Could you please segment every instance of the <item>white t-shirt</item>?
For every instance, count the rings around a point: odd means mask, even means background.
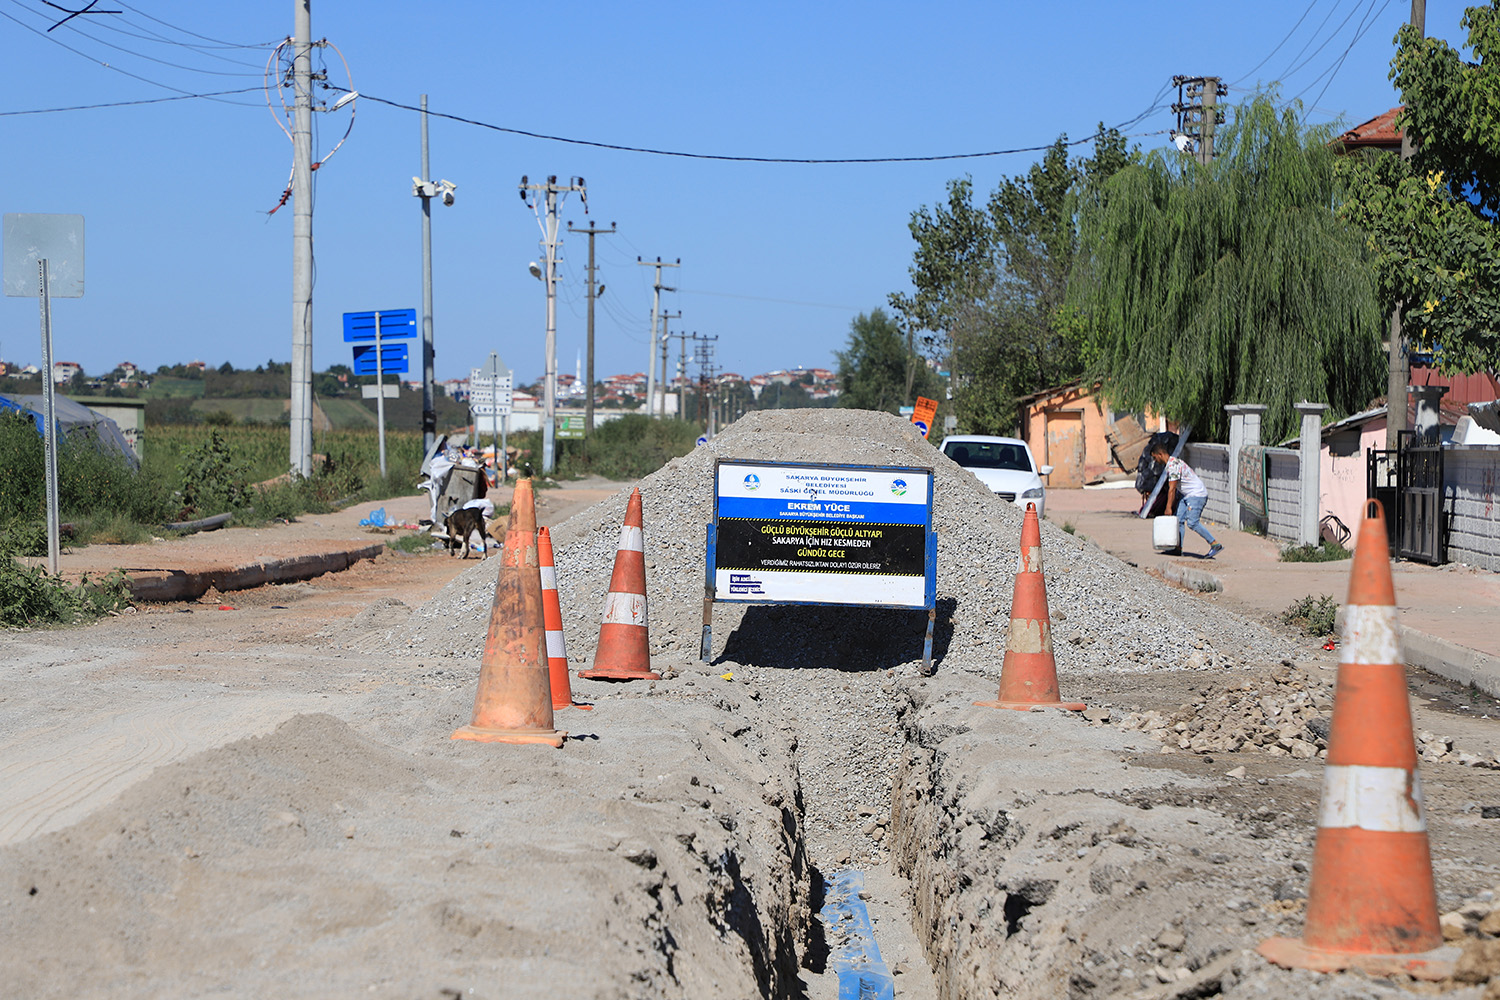
[[[1191,468],[1181,458],[1169,458],[1165,468],[1168,482],[1176,481],[1180,483],[1179,490],[1183,498],[1208,496],[1208,492],[1202,481]]]

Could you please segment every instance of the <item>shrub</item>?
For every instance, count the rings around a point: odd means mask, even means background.
[[[185,449],[177,466],[181,482],[182,510],[203,516],[210,516],[246,506],[253,500],[254,495],[248,484],[245,464],[216,427],[207,441],[198,446]]]
[[[129,590],[125,575],[117,569],[99,581],[90,581],[86,575],[77,586],[49,574],[41,567],[26,567],[14,557],[20,553],[12,546],[15,536],[0,533],[0,627],[19,627],[43,624],[64,624],[96,618],[112,610],[117,610],[129,604]]]
[[[582,440],[558,440],[557,473],[564,478],[593,475],[615,480],[635,480],[655,472],[672,459],[691,452],[701,431],[696,424],[676,419],[656,419],[640,414],[628,414],[617,419],[598,424],[592,435]],[[529,459],[540,472],[541,436],[537,431],[512,435],[512,441],[519,449],[530,449]],[[516,464],[524,470],[524,459]]]
[[[1293,602],[1281,615],[1283,620],[1300,628],[1310,636],[1324,636],[1333,634],[1335,630],[1336,614],[1340,605],[1329,595],[1322,595],[1316,598],[1310,595]]]
[[[1281,550],[1280,560],[1286,562],[1323,562],[1344,560],[1352,557],[1352,552],[1335,542],[1325,540],[1315,545],[1289,546]]]

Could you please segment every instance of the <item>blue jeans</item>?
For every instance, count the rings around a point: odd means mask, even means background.
[[[1202,511],[1207,501],[1207,495],[1196,497],[1184,497],[1180,499],[1177,512],[1179,521],[1179,548],[1181,548],[1187,529],[1195,531],[1212,546],[1216,541],[1208,530],[1201,524],[1199,519]]]

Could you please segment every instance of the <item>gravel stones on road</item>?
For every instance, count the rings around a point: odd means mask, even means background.
[[[696,660],[701,637],[706,525],[712,520],[715,459],[933,467],[934,521],[938,541],[936,657],[940,669],[980,673],[997,680],[1008,627],[1022,513],[926,442],[908,422],[889,414],[855,410],[767,410],[745,416],[708,443],[642,480],[651,653],[662,662]],[[888,809],[890,783],[902,745],[889,678],[912,678],[920,661],[926,617],[920,610],[719,604],[713,612],[714,670],[743,677],[797,733],[811,849],[818,863],[883,857],[884,849],[874,835],[863,835],[859,809]],[[1069,672],[1145,673],[1168,666],[1215,670],[1277,660],[1289,653],[1287,644],[1261,627],[1205,604],[1113,558],[1093,544],[1043,522],[1044,558],[1057,658],[1065,689]],[[575,671],[591,664],[629,487],[552,528],[567,648]],[[462,574],[399,627],[352,638],[352,645],[373,650],[477,659],[482,651],[496,568],[482,561]],[[587,697],[594,688],[575,680],[575,692]]]

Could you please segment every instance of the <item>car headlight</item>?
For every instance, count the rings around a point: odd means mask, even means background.
[[[1020,496],[1025,499],[1036,499],[1044,497],[1045,491],[1043,487],[1038,486],[1025,490]]]

